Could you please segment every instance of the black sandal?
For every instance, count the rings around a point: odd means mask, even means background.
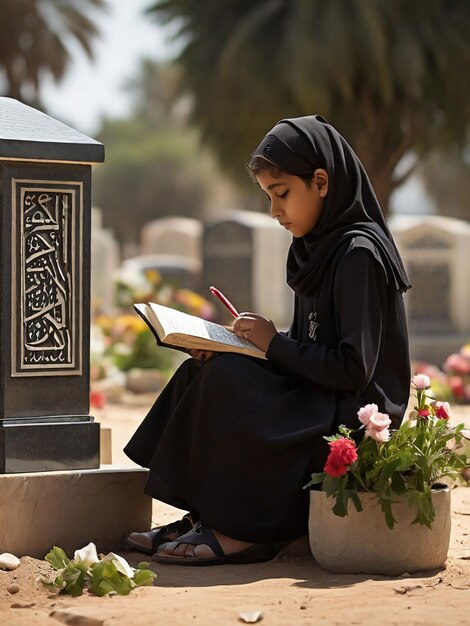
[[[125,548],[129,550],[142,552],[151,555],[155,553],[161,544],[174,540],[169,536],[176,533],[179,538],[179,536],[190,531],[194,524],[192,516],[190,513],[184,515],[182,519],[178,520],[167,525],[157,527],[145,532],[132,532],[127,538],[125,544]],[[131,538],[148,534],[151,538],[151,547],[145,547]]]
[[[279,551],[274,544],[270,543],[256,544],[236,552],[225,554],[219,542],[210,529],[206,528],[199,522],[194,525],[192,530],[172,541],[178,544],[203,545],[209,546],[214,553],[214,557],[202,558],[194,556],[176,556],[168,555],[158,552],[151,557],[153,562],[189,566],[199,566],[229,564],[239,564],[256,563],[268,561],[274,558]]]

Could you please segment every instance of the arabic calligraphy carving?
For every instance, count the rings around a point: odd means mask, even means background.
[[[16,229],[15,239],[17,268],[12,277],[19,283],[16,292],[17,304],[13,313],[16,318],[17,340],[19,344],[12,362],[12,375],[44,375],[44,369],[53,375],[79,373],[80,366],[81,316],[76,314],[80,287],[81,261],[75,256],[82,246],[75,247],[75,241],[81,237],[81,183],[56,183],[40,181],[44,186],[28,181],[16,180],[14,222]]]

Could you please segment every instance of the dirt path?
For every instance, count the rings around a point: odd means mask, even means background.
[[[76,599],[50,594],[35,579],[47,570],[47,563],[23,556],[21,566],[13,572],[0,572],[0,624],[7,626],[57,626],[62,623],[80,626],[188,626],[227,626],[239,623],[239,611],[257,611],[263,612],[263,623],[270,626],[353,625],[379,626],[384,625],[417,626],[470,625],[470,488],[460,487],[452,491],[453,522],[450,555],[444,570],[393,578],[378,576],[332,574],[321,569],[310,556],[305,556],[308,547],[301,542],[273,561],[265,564],[189,568],[151,564],[158,575],[154,587],[137,589],[128,596],[98,598],[87,594]],[[101,412],[100,420],[104,426],[113,426],[113,462],[122,463],[125,459],[120,450],[151,404],[152,398],[123,397],[120,405],[109,405]],[[156,503],[153,514],[156,522],[169,521],[176,512],[169,507]],[[454,420],[470,422],[470,406],[454,410]],[[13,596],[6,589],[14,581],[21,589]],[[140,559],[134,554],[121,552],[135,566]]]

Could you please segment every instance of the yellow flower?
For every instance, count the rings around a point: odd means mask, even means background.
[[[155,285],[159,284],[162,280],[161,274],[156,270],[154,269],[149,269],[147,270],[146,271],[146,277],[148,281],[154,285]]]
[[[202,296],[189,289],[180,289],[176,291],[174,296],[175,300],[189,309],[191,313],[198,315],[208,305],[208,301]]]

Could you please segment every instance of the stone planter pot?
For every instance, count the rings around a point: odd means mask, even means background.
[[[155,393],[161,390],[165,382],[165,376],[160,371],[151,369],[139,368],[131,368],[126,374],[126,381],[125,385],[127,390],[137,394],[142,393]]]
[[[433,503],[436,509],[436,517],[431,529],[419,524],[412,524],[415,514],[414,510],[404,501],[399,501],[392,506],[393,515],[397,522],[391,531],[386,524],[384,516],[373,493],[359,493],[363,511],[358,513],[350,501],[348,504],[348,516],[339,518],[332,511],[334,500],[321,491],[310,491],[309,536],[310,546],[314,558],[321,567],[335,573],[360,573],[394,575],[442,567],[447,557],[450,539],[451,521],[450,494],[448,487],[433,491]]]

